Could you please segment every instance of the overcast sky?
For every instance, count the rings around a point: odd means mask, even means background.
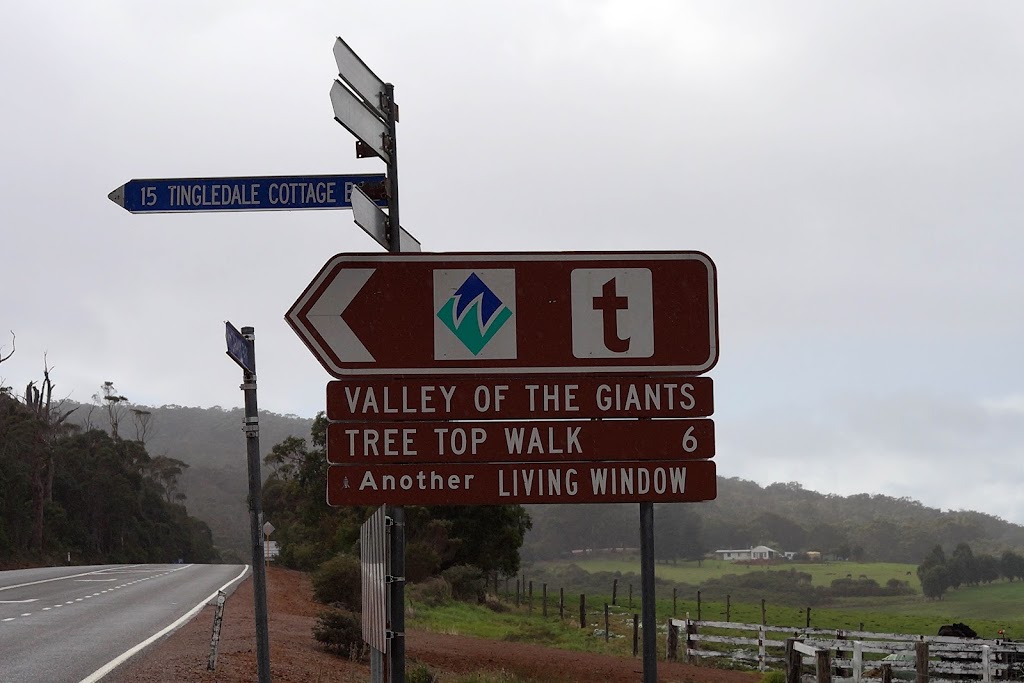
[[[430,251],[702,250],[718,267],[721,355],[714,376],[719,474],[768,483],[793,480],[820,492],[904,495],[942,509],[976,509],[1024,524],[1023,230],[1024,6],[1016,2],[693,2],[659,1],[377,2],[178,0],[172,3],[58,1],[8,3],[0,30],[4,106],[0,109],[3,296],[0,317],[4,354],[17,334],[17,352],[0,366],[3,383],[18,388],[42,375],[45,355],[60,395],[87,402],[106,379],[135,403],[238,407],[240,371],[224,354],[223,320],[256,327],[260,408],[310,417],[323,408],[327,376],[282,317],[327,259],[339,252],[381,251],[342,211],[132,216],[106,196],[129,179],[383,172],[380,160],[356,160],[353,137],[334,121],[328,93],[336,72],[331,46],[338,34],[397,92],[403,225]]]

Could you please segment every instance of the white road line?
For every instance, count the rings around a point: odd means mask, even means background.
[[[4,601],[0,600],[0,604],[21,604],[34,602],[39,599],[26,599],[24,600],[18,600]]]
[[[79,577],[93,575],[107,571],[106,569],[101,569],[83,573],[41,580],[8,586],[0,587],[0,591],[4,591],[29,586],[60,580],[75,579]]]
[[[203,607],[217,596],[218,592],[224,590],[229,586],[243,578],[250,568],[247,564],[240,573],[194,607],[180,618],[162,630],[126,651],[83,679],[78,683],[95,683],[115,668],[141,650],[165,635],[173,631],[194,617]]]
[[[76,582],[113,582],[118,579],[110,578],[112,579],[76,579]]]

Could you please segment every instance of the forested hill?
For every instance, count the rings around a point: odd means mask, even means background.
[[[128,438],[143,436],[149,453],[179,460],[186,464],[177,482],[177,492],[184,496],[183,502],[189,513],[205,521],[212,530],[214,542],[226,560],[246,558],[248,551],[249,525],[247,502],[246,439],[242,430],[244,414],[243,409],[200,408],[171,405],[152,407],[131,405],[121,416],[120,432]],[[275,445],[289,436],[308,438],[313,419],[259,411],[261,460]],[[107,406],[83,405],[68,420],[110,431]],[[149,412],[143,434],[139,434],[140,426],[132,409]]]
[[[10,392],[0,388],[0,568],[60,563],[89,564],[144,562],[209,562],[217,559],[209,526],[188,514],[175,495],[174,481],[181,463],[169,458],[152,455],[141,441],[120,436],[116,430],[75,429],[66,418],[78,411],[64,403],[51,403],[52,386],[46,378],[41,388],[33,383],[27,386],[24,398],[15,398]]]
[[[745,548],[763,544],[780,551],[818,551],[828,555],[869,560],[919,562],[937,543],[951,549],[959,542],[968,542],[975,551],[999,554],[1003,549],[1024,550],[1024,527],[982,513],[965,511],[943,512],[910,499],[868,493],[846,496],[823,494],[804,489],[796,482],[761,485],[736,478],[719,478],[719,498],[712,502],[655,506],[656,551],[662,559],[693,557],[718,549]],[[139,425],[131,409],[147,412],[144,439],[148,452],[187,463],[176,485],[189,513],[210,524],[216,545],[228,559],[246,557],[248,533],[246,456],[242,409],[198,408],[167,405],[154,408],[132,406],[122,416],[120,429],[125,438],[136,438]],[[534,524],[523,547],[524,559],[556,558],[581,548],[638,547],[638,506],[627,505],[527,505]],[[309,441],[312,419],[260,411],[260,436],[262,456],[290,435]],[[72,421],[109,430],[108,406],[86,405],[71,415]]]
[[[776,483],[765,487],[739,478],[719,478],[718,499],[706,503],[655,505],[656,552],[660,559],[694,559],[718,549],[741,549],[763,544],[779,551],[817,551],[836,558],[918,563],[938,544],[950,549],[965,541],[976,551],[996,554],[1008,549],[1018,551],[1024,549],[1024,527],[984,513],[965,511],[943,511],[925,506],[914,500],[867,493],[848,496],[823,494],[803,489],[799,483]],[[637,504],[596,506],[549,505],[527,507],[534,522],[522,548],[525,559],[540,559],[564,556],[574,549],[632,547],[639,545]]]

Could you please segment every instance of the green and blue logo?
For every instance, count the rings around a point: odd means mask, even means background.
[[[476,273],[471,273],[456,291],[453,296],[446,301],[437,314],[442,323],[459,339],[474,356],[478,355],[512,316],[513,312],[480,278]]]

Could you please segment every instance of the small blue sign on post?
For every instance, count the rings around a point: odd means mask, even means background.
[[[227,355],[233,359],[242,369],[254,375],[256,374],[255,363],[254,345],[252,340],[246,338],[229,322],[225,322],[226,330]]]
[[[368,189],[374,186],[383,186],[385,174],[351,174],[347,175],[279,176],[131,180],[108,194],[110,200],[132,213],[174,213],[258,211],[320,209],[351,209],[351,192],[356,185]],[[386,199],[375,193],[375,202],[382,206],[387,206]]]

